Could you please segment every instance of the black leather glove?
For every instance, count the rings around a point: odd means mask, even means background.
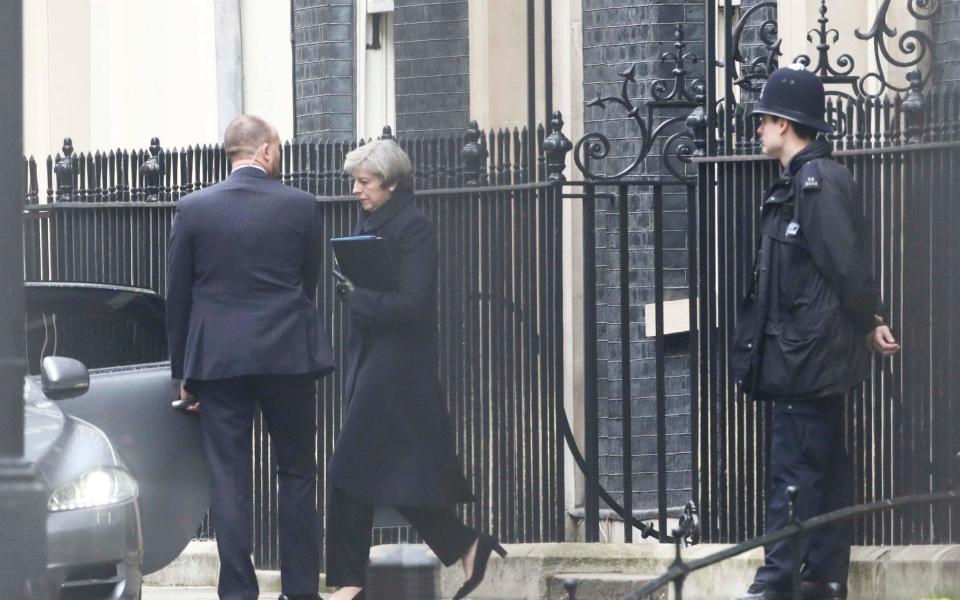
[[[333,275],[337,281],[336,286],[336,292],[341,301],[346,301],[355,288],[354,284],[345,276],[337,270],[333,270]]]

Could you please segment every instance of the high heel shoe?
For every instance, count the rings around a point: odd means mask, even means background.
[[[489,535],[481,533],[478,538],[476,552],[474,560],[473,571],[470,578],[462,585],[453,598],[453,600],[462,600],[471,592],[477,588],[483,580],[491,553],[495,551],[499,555],[504,559],[507,555],[506,550],[502,547],[497,539]]]

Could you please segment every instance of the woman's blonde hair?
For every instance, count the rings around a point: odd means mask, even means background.
[[[395,141],[388,139],[378,139],[369,142],[346,154],[343,170],[352,175],[357,168],[361,168],[381,180],[381,186],[412,189],[412,168],[410,160],[406,153]]]

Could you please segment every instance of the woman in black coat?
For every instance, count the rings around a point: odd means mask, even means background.
[[[360,288],[342,277],[338,290],[349,307],[350,331],[344,374],[344,398],[348,406],[330,464],[330,484],[327,514],[327,585],[343,587],[331,598],[338,600],[361,597],[369,550],[374,507],[394,507],[406,518],[447,567],[461,559],[467,580],[455,598],[462,598],[480,584],[491,552],[506,554],[496,539],[463,525],[453,511],[454,504],[474,501],[457,461],[453,431],[444,404],[438,373],[437,273],[438,257],[436,229],[423,212],[414,206],[410,160],[393,140],[376,140],[348,153],[344,167],[355,179],[353,191],[362,207],[354,235],[375,235],[386,239],[399,288],[392,293]]]

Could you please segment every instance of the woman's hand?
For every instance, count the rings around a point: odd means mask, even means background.
[[[341,301],[346,301],[355,289],[354,284],[345,276],[337,270],[333,270],[333,274],[337,281],[336,286],[336,293]]]

